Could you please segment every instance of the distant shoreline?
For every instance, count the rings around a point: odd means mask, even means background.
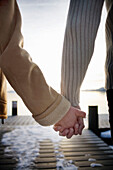
[[[13,90],[8,90],[7,93],[17,93]]]
[[[106,89],[103,87],[102,87],[98,89],[90,89],[80,90],[83,91],[95,91],[102,92],[106,92]]]
[[[103,87],[102,87],[98,89],[84,89],[80,91],[87,92],[94,92],[92,91],[97,92],[95,91],[100,92],[106,92],[106,89]],[[17,93],[13,90],[8,90],[7,93]]]

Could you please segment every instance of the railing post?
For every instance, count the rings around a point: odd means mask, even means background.
[[[94,133],[99,134],[98,127],[98,106],[89,106],[89,112],[88,119],[89,125],[88,129],[93,131]]]
[[[12,116],[17,116],[17,101],[12,101]]]

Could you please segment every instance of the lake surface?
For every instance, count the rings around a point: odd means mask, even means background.
[[[98,110],[99,114],[104,114],[108,113],[108,109],[107,104],[106,96],[105,92],[91,91],[81,91],[80,103],[81,109],[87,113],[88,115],[88,106],[98,106]],[[8,93],[8,115],[12,115],[12,101],[17,101],[18,116],[19,115],[31,115],[31,114],[24,104],[20,97],[13,91],[9,92]]]

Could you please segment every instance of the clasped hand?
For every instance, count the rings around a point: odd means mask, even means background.
[[[77,134],[81,135],[82,133],[83,128],[84,130],[84,126],[85,128],[83,118],[87,117],[86,116],[86,113],[75,107],[72,107],[72,105],[67,113],[59,122],[55,124],[53,128],[55,131],[59,131],[59,135],[62,136],[67,136],[65,137],[70,138],[74,135],[79,135]]]

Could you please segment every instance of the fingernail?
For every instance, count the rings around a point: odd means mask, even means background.
[[[61,126],[57,126],[57,127],[58,132],[61,128]]]

